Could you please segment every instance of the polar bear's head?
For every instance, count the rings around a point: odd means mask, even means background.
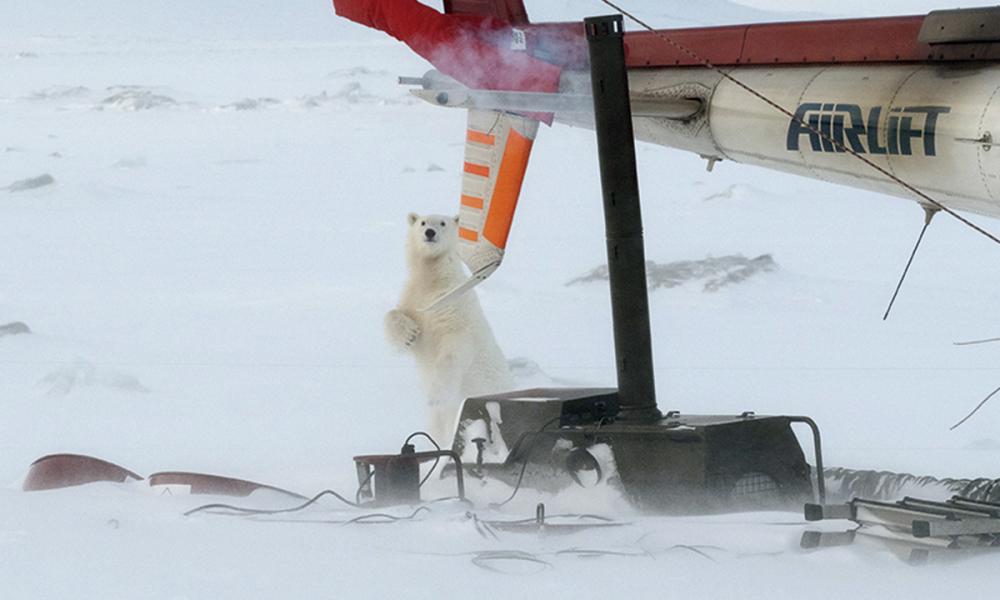
[[[436,258],[452,252],[458,247],[458,217],[450,217],[442,215],[419,215],[411,212],[408,217],[409,223],[408,244],[410,255],[428,258]]]

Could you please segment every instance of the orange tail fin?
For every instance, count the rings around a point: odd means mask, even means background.
[[[469,110],[460,213],[460,251],[463,259],[474,275],[489,267],[491,273],[502,260],[532,148],[539,126],[539,121],[526,117],[497,111]]]

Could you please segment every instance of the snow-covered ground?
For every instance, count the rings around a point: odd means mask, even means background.
[[[802,516],[782,513],[670,519],[640,516],[584,494],[544,499],[557,509],[592,511],[629,521],[627,526],[556,538],[506,533],[485,540],[461,507],[438,505],[414,522],[348,527],[327,523],[265,523],[215,516],[180,516],[205,498],[155,496],[114,484],[26,495],[19,487],[30,461],[52,452],[92,453],[142,473],[171,469],[230,474],[310,493],[325,489],[354,490],[353,454],[393,451],[424,419],[414,364],[382,342],[381,317],[394,303],[404,277],[403,242],[406,213],[456,210],[465,115],[416,102],[394,82],[397,75],[419,75],[428,67],[391,40],[334,18],[327,2],[197,2],[25,0],[0,5],[0,188],[31,180],[24,191],[0,191],[0,324],[22,320],[34,333],[0,337],[0,484],[0,598],[451,598],[525,596],[873,597],[977,595],[996,581],[996,556],[913,570],[879,544],[807,553],[798,549]],[[951,342],[1000,335],[1000,249],[945,217],[935,222],[890,321],[880,317],[922,221],[920,208],[898,200],[725,163],[709,174],[699,158],[654,146],[638,147],[648,258],[660,263],[770,254],[777,268],[709,292],[702,280],[656,290],[651,297],[660,406],[690,413],[784,413],[813,415],[824,431],[827,464],[959,477],[1000,475],[1000,403],[952,433],[947,429],[1000,383],[1000,344],[956,348]],[[614,381],[608,293],[603,284],[565,285],[605,262],[594,133],[557,126],[540,132],[504,267],[478,292],[506,354],[530,358],[555,379],[607,386]],[[675,15],[653,1],[630,3],[666,24],[732,22],[729,2],[679,4]],[[489,561],[478,564],[525,572],[501,575],[474,564],[475,553],[517,549],[547,562]],[[547,4],[545,18],[607,12],[597,2]],[[538,497],[525,492],[501,514],[483,510],[480,518],[528,518]],[[340,520],[357,516],[331,503],[298,518]],[[574,547],[629,554],[586,559]],[[1000,222],[978,219],[996,232]]]

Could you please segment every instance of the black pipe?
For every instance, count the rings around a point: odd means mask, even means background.
[[[663,418],[656,403],[643,234],[639,196],[634,137],[624,50],[624,28],[622,15],[586,18],[584,23],[589,47],[598,149],[603,193],[616,357],[621,420],[651,422]]]

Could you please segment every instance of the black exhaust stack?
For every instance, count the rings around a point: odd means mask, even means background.
[[[620,408],[619,419],[634,422],[655,422],[662,418],[656,402],[643,232],[627,71],[625,65],[623,17],[619,15],[586,18],[584,22],[589,48],[596,127],[604,207]]]

